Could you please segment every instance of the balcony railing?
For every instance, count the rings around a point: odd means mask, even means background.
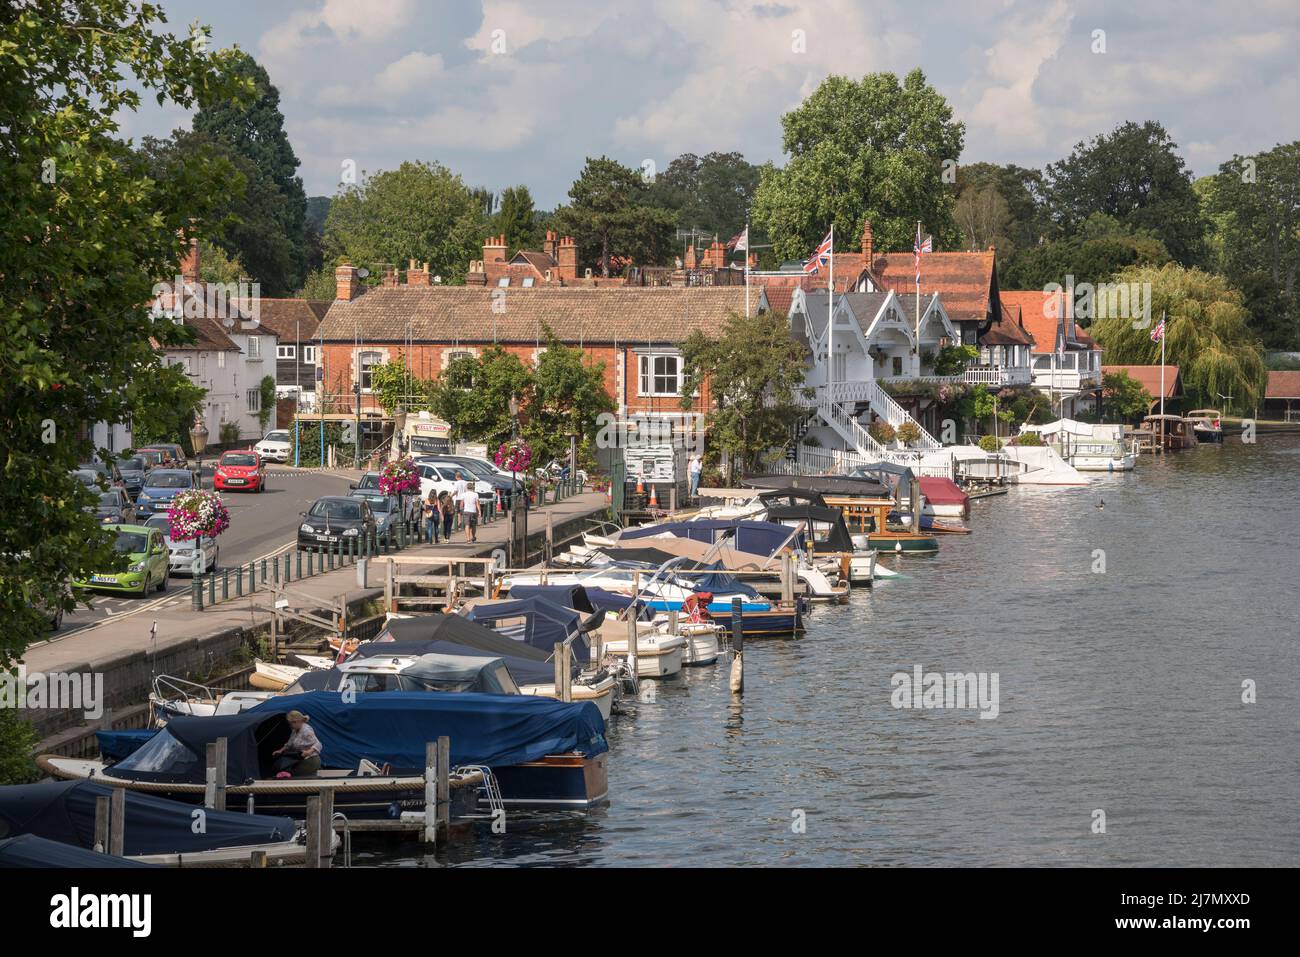
[[[984,384],[1004,386],[1027,385],[1032,381],[1032,371],[1027,367],[1005,367],[993,366],[968,368],[964,373],[963,381],[969,384]]]

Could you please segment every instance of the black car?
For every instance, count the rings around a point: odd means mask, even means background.
[[[118,469],[122,477],[124,486],[127,492],[133,500],[137,497],[144,485],[145,474],[151,466],[146,461],[144,457],[138,454],[128,454],[120,457],[117,462]]]
[[[397,534],[396,527],[403,519],[402,499],[395,495],[385,495],[375,490],[357,490],[351,492],[348,497],[365,501],[369,506],[376,520],[376,531],[380,538],[395,538]]]
[[[302,514],[304,520],[300,527],[297,538],[299,548],[328,550],[356,548],[362,550],[366,541],[373,551],[377,540],[377,521],[369,504],[365,499],[341,496],[326,496],[317,500],[310,509]],[[358,542],[358,546],[349,546],[352,541]]]
[[[100,524],[134,524],[137,516],[135,507],[125,489],[119,488],[113,488],[100,493],[98,503],[94,506],[87,506],[85,510],[94,512]]]
[[[110,487],[124,487],[123,478],[116,462],[105,463],[97,459],[78,464],[78,470],[90,470],[95,472],[98,478],[103,479],[105,484]]]

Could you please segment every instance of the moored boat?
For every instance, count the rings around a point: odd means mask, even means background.
[[[1198,409],[1188,412],[1184,418],[1191,422],[1194,434],[1198,442],[1215,443],[1222,443],[1224,437],[1221,411],[1214,409]]]

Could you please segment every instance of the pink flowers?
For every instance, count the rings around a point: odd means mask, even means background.
[[[216,492],[199,489],[191,489],[179,493],[170,503],[168,514],[171,541],[189,541],[204,537],[214,537],[229,528],[229,512]]]
[[[404,493],[419,491],[420,485],[420,479],[413,459],[409,457],[386,462],[380,471],[378,486],[380,493],[387,495],[400,495]]]
[[[503,470],[513,472],[526,472],[531,464],[531,450],[527,444],[522,442],[501,443],[493,462]]]

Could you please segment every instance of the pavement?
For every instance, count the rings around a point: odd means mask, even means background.
[[[161,656],[171,649],[239,627],[250,628],[269,622],[268,593],[263,591],[207,607],[201,612],[192,609],[189,579],[173,579],[172,594],[150,601],[139,600],[139,605],[51,636],[50,640],[31,644],[23,657],[29,672],[107,671],[113,662],[142,651]],[[454,533],[455,542],[412,546],[399,554],[406,556],[488,557],[507,543],[509,524],[504,519],[479,526],[477,544],[465,543],[462,531]],[[530,536],[544,530],[547,514],[556,528],[568,521],[600,512],[606,507],[605,493],[583,493],[558,503],[531,509],[529,521]],[[319,600],[323,608],[344,594],[360,590],[357,567],[349,566],[291,583],[294,593]],[[276,501],[276,487],[285,489],[279,507],[292,517],[288,531],[281,530],[279,540],[292,546],[298,521],[294,482],[287,477],[276,481],[273,473],[271,489],[262,495],[250,494],[246,498]],[[365,587],[382,588],[382,578],[373,567]],[[268,546],[277,538],[258,534],[253,537]],[[316,474],[325,479],[348,480],[350,476]],[[275,508],[258,511],[268,522]],[[226,501],[237,507],[240,496],[226,496]],[[304,599],[293,604],[307,609],[310,603]],[[224,534],[222,558],[226,558]]]

